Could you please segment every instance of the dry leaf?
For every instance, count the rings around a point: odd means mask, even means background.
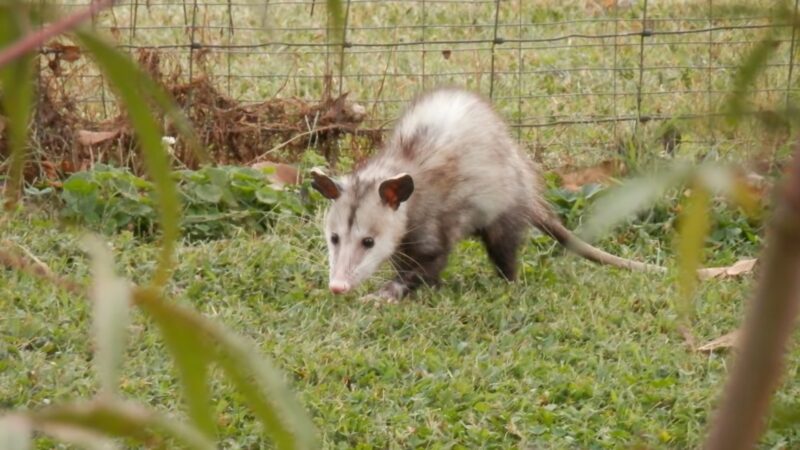
[[[55,164],[50,161],[41,161],[40,164],[42,171],[48,179],[52,180],[56,180],[60,178],[58,172],[58,168]]]
[[[51,49],[56,52],[58,57],[62,60],[69,62],[73,62],[81,58],[81,53],[80,48],[74,45],[67,45],[59,43],[55,43],[51,45]]]
[[[595,166],[576,170],[570,166],[566,166],[554,171],[561,180],[561,188],[575,192],[580,190],[582,186],[589,184],[608,184],[609,179],[624,172],[624,164],[616,160],[606,160]]]
[[[99,144],[111,140],[115,138],[120,134],[120,130],[110,131],[98,131],[80,130],[77,132],[78,136],[77,137],[80,144],[89,146]]]
[[[70,174],[75,172],[75,168],[73,162],[65,159],[66,160],[62,160],[60,165],[61,171],[65,174]]]
[[[753,271],[757,263],[757,259],[753,258],[754,259],[745,259],[737,261],[736,263],[730,266],[724,267],[709,268],[699,269],[698,274],[700,279],[725,278],[734,277],[750,273]]]
[[[259,162],[251,165],[251,168],[259,170],[266,168],[274,168],[273,172],[267,175],[273,187],[280,188],[286,185],[300,184],[301,180],[300,174],[297,169],[293,166],[285,164],[272,162],[266,161],[268,162]]]
[[[727,348],[734,347],[738,344],[739,335],[741,334],[739,329],[733,331],[715,339],[697,348],[697,351],[704,352],[712,352],[719,349],[723,349]]]

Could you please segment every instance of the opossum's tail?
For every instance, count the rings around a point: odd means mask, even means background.
[[[639,271],[656,272],[665,272],[666,268],[656,265],[630,260],[613,255],[597,248],[584,241],[578,237],[563,225],[554,214],[543,217],[534,217],[533,224],[543,232],[555,239],[566,248],[587,259],[594,262],[611,265],[622,268]]]

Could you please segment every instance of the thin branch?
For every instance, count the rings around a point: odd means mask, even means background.
[[[337,129],[349,130],[353,131],[354,127],[342,124],[334,124],[312,129],[301,133],[300,133],[285,141],[275,146],[261,154],[247,163],[246,165],[251,165],[261,161],[268,155],[277,151],[289,144],[303,137],[325,131]]]
[[[712,450],[750,449],[755,447],[765,427],[771,396],[779,384],[784,366],[783,360],[800,305],[800,139],[796,145],[791,169],[778,194],[778,202],[769,230],[760,281],[743,326],[740,343],[740,352],[736,358],[718,410],[713,422],[704,448]]]
[[[95,0],[86,8],[78,11],[54,23],[48,25],[33,33],[27,35],[1,51],[0,52],[0,67],[1,67],[22,56],[32,51],[47,41],[59,35],[76,27],[84,21],[89,19],[98,12],[113,5],[114,0]]]
[[[15,254],[9,250],[10,241],[3,241],[4,248],[0,248],[0,265],[5,267],[24,272],[49,282],[69,292],[79,295],[85,295],[86,288],[71,280],[59,276],[55,274],[42,262],[30,254],[34,262],[31,262],[20,256]],[[28,253],[26,249],[24,249]]]

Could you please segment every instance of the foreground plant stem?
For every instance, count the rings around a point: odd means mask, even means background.
[[[776,196],[776,208],[768,231],[767,242],[762,261],[762,274],[743,326],[739,353],[736,358],[718,410],[712,424],[705,447],[710,450],[752,449],[764,430],[771,397],[781,378],[784,355],[793,330],[800,300],[800,139],[796,145],[791,168]]]
[[[27,35],[13,44],[0,51],[0,68],[12,61],[32,51],[47,41],[78,26],[79,24],[88,19],[98,12],[111,6],[115,0],[94,0],[89,6],[74,13],[56,22],[45,26],[38,31]]]

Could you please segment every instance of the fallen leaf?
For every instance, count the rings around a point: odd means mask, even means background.
[[[67,45],[59,43],[55,43],[50,46],[52,50],[57,53],[58,57],[62,60],[69,62],[73,62],[81,58],[81,53],[80,48],[74,45]]]
[[[251,165],[251,168],[259,170],[272,168],[273,170],[267,175],[273,186],[277,188],[281,188],[286,185],[290,185],[299,184],[301,181],[301,177],[297,169],[293,166],[281,163],[268,162],[259,162]]]
[[[624,172],[625,168],[622,162],[615,160],[605,160],[595,166],[582,169],[575,169],[570,166],[563,167],[554,171],[560,178],[562,188],[575,192],[579,191],[584,185],[591,184],[602,184],[607,185],[610,178],[617,176]]]
[[[57,166],[53,163],[49,161],[41,161],[40,164],[42,172],[44,172],[45,176],[49,179],[54,180],[59,178],[58,170]]]
[[[700,279],[725,278],[734,277],[750,273],[754,270],[757,263],[757,259],[746,259],[740,260],[730,266],[724,267],[706,268],[698,270],[698,275]]]
[[[70,174],[75,172],[75,168],[73,163],[70,161],[65,159],[61,161],[61,170],[66,174]]]
[[[734,347],[738,344],[739,334],[740,336],[740,330],[737,329],[713,340],[697,348],[697,351],[704,352],[712,352],[719,349]]]
[[[80,144],[89,146],[91,145],[95,145],[114,139],[120,134],[120,130],[108,131],[99,131],[79,130],[77,133],[77,137]]]

